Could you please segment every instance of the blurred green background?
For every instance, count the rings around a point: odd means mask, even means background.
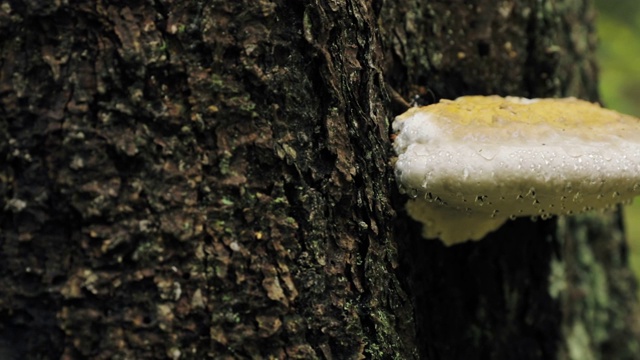
[[[640,0],[595,0],[598,13],[596,25],[600,41],[599,42],[598,57],[600,69],[600,92],[603,103],[607,107],[625,113],[640,117]],[[630,247],[630,261],[636,277],[640,279],[640,198],[636,198],[632,205],[625,207],[624,214],[624,219]]]

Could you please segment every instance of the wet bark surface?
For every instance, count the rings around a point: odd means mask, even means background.
[[[634,286],[626,269],[622,237],[612,246],[598,247],[592,262],[569,262],[580,249],[591,249],[590,239],[557,236],[553,223],[520,221],[508,225],[486,241],[449,248],[420,239],[417,225],[407,219],[393,176],[389,121],[413,99],[425,103],[472,93],[531,96],[575,96],[596,100],[592,13],[587,3],[523,1],[492,2],[336,1],[303,4],[296,1],[214,1],[106,2],[0,2],[0,354],[8,358],[170,358],[174,359],[297,358],[303,359],[520,358],[572,357],[571,349],[593,349],[593,354],[611,354],[633,346],[611,340],[613,336],[634,336],[620,309],[634,309],[626,291]],[[601,291],[617,290],[596,307],[609,318],[570,326],[567,319],[584,319],[593,307],[587,291],[580,312],[571,310],[576,298],[561,286],[558,293],[549,293],[551,264],[556,261],[569,285],[588,283],[590,269],[597,265],[605,281],[596,284]]]

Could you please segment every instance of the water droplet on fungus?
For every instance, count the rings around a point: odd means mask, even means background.
[[[425,199],[430,202],[433,202],[434,200],[433,196],[431,192],[427,192],[425,195]]]

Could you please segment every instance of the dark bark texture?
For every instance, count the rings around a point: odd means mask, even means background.
[[[572,95],[597,101],[592,10],[586,1],[477,1],[345,0],[304,2],[287,0],[225,1],[0,1],[0,357],[11,359],[365,359],[567,359],[630,358],[639,347],[633,282],[627,269],[624,240],[616,217],[590,216],[554,222],[513,221],[484,241],[447,248],[419,237],[419,226],[407,219],[393,176],[389,123],[415,95],[419,103],[468,94],[494,94],[544,97]]]
[[[351,2],[304,5],[297,1],[188,1],[128,2],[78,1],[70,2],[3,2],[0,15],[2,120],[0,134],[2,214],[1,336],[18,358],[171,358],[379,358],[392,354],[402,359],[415,357],[411,303],[395,277],[396,257],[391,226],[394,214],[389,201],[393,183],[389,162],[388,110],[382,70],[383,58],[378,26],[380,8]]]

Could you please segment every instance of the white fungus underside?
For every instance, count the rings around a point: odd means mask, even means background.
[[[480,239],[503,224],[507,219],[522,216],[538,216],[544,218],[554,215],[569,214],[595,209],[610,208],[637,195],[640,190],[640,137],[623,124],[618,128],[609,124],[606,129],[550,126],[538,123],[469,124],[460,124],[426,111],[413,111],[397,118],[392,126],[398,135],[394,143],[398,158],[396,165],[396,176],[402,187],[412,198],[407,205],[408,212],[414,219],[424,223],[423,236],[427,238],[439,238],[448,245],[470,240]]]

